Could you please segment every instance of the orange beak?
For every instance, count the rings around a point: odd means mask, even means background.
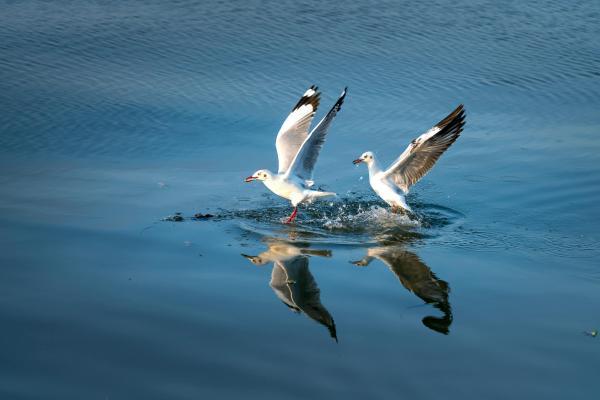
[[[246,178],[245,177],[245,182],[247,183],[257,179],[258,178],[254,176],[250,176]]]
[[[353,160],[353,164],[357,165],[358,164],[362,162],[363,162],[363,160],[359,158],[360,159],[357,159]]]

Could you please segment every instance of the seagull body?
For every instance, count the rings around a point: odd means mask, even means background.
[[[391,206],[393,211],[405,210],[411,212],[411,208],[406,204],[405,195],[409,193],[409,188],[423,177],[433,166],[439,158],[454,142],[459,136],[465,124],[464,106],[460,105],[454,111],[428,131],[412,141],[401,155],[385,170],[380,169],[374,154],[369,151],[362,154],[358,159],[354,160],[354,164],[366,163],[369,171],[369,183],[378,196]]]
[[[289,200],[294,207],[307,200],[312,200],[319,197],[332,196],[336,193],[316,191],[308,189],[310,186],[304,181],[296,176],[287,176],[284,174],[271,174],[271,178],[264,181],[265,186],[274,193],[279,196]]]
[[[387,203],[394,208],[400,207],[409,211],[412,211],[406,202],[404,195],[391,179],[384,176],[374,157],[372,162],[368,164],[369,178],[369,182],[372,188],[377,194],[381,198]]]
[[[303,95],[284,122],[277,135],[276,143],[279,165],[277,174],[263,168],[245,179],[246,183],[256,180],[262,181],[268,189],[277,195],[289,200],[295,209],[286,222],[291,223],[297,215],[297,206],[302,203],[309,202],[322,197],[335,196],[334,192],[326,192],[309,189],[315,184],[311,177],[320,151],[324,143],[328,129],[343,103],[347,89],[344,90],[336,102],[327,114],[309,134],[308,130],[320,102],[320,94],[316,86],[311,86]]]

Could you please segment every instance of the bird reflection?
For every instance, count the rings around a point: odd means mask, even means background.
[[[443,334],[448,334],[453,319],[450,304],[448,298],[450,290],[447,282],[437,278],[427,265],[415,254],[409,251],[405,250],[403,246],[395,245],[381,246],[369,248],[365,257],[362,260],[351,262],[358,266],[367,266],[375,258],[384,263],[396,276],[404,287],[420,298],[426,303],[431,304],[443,313],[443,317],[426,316],[422,321],[424,325],[433,330]]]
[[[256,265],[264,265],[273,261],[273,266],[270,285],[277,297],[293,311],[299,313],[303,313],[310,318],[327,327],[332,338],[337,341],[336,328],[333,318],[320,301],[320,291],[316,282],[309,269],[309,256],[331,257],[331,252],[327,250],[316,250],[300,247],[277,239],[268,239],[268,250],[256,256],[242,255]]]

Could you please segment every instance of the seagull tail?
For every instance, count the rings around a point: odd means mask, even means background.
[[[337,194],[333,192],[318,191],[310,190],[308,194],[308,196],[312,199],[323,197],[337,196]]]

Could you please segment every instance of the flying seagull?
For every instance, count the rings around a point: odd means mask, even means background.
[[[295,106],[284,122],[277,135],[276,146],[279,163],[278,172],[274,173],[265,169],[258,170],[252,175],[246,178],[244,182],[250,182],[256,180],[262,181],[266,187],[279,196],[290,200],[294,210],[285,223],[293,222],[297,214],[297,207],[300,203],[309,202],[321,197],[334,196],[336,193],[313,190],[309,189],[313,186],[312,174],[320,151],[324,143],[328,129],[342,105],[348,88],[345,88],[336,102],[327,114],[309,134],[309,128],[320,102],[320,94],[317,87],[312,85],[304,94]]]
[[[459,136],[465,124],[465,113],[462,103],[454,111],[428,131],[412,141],[400,156],[385,170],[381,170],[372,152],[368,151],[364,153],[357,159],[352,162],[355,164],[366,163],[369,171],[369,182],[374,191],[387,203],[391,206],[394,213],[403,210],[412,211],[406,202],[405,197],[410,187],[421,179],[433,166],[439,158],[455,141]]]

